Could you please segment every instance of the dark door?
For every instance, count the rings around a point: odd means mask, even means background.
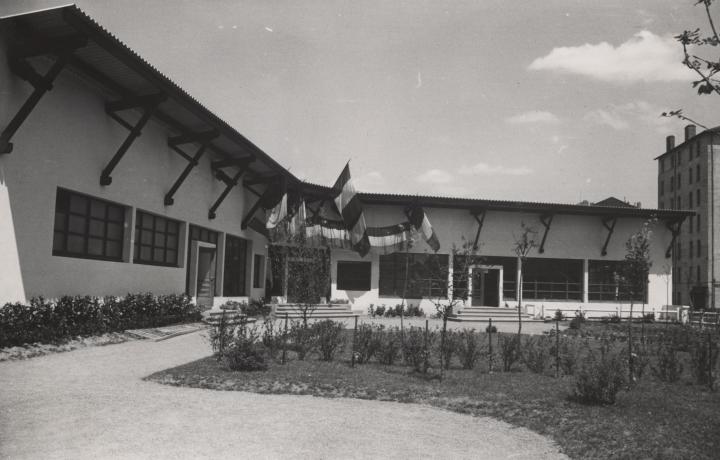
[[[484,275],[484,280],[483,305],[488,306],[499,306],[499,270],[489,270]]]
[[[472,270],[472,282],[471,305],[474,306],[483,306],[484,294],[484,283],[485,279],[484,274],[484,269],[476,268]]]
[[[197,305],[212,306],[215,289],[215,272],[216,274],[215,262],[216,250],[213,248],[198,247],[197,294]]]

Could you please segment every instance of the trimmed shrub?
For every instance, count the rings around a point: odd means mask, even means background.
[[[261,299],[250,299],[248,304],[243,303],[241,307],[241,312],[250,317],[256,317],[260,316],[265,317],[269,316],[271,312],[271,306],[267,304]]]
[[[386,309],[385,305],[379,305],[376,307],[375,308],[373,317],[377,316],[378,317],[383,317],[385,313]]]
[[[408,317],[425,317],[425,312],[421,309],[419,305],[409,304],[408,304],[406,308],[405,316]]]
[[[599,353],[590,349],[587,356],[577,374],[573,398],[580,403],[592,405],[607,405],[614,404],[617,394],[625,382],[626,370],[625,363],[618,352],[612,349],[606,340],[600,346]]]
[[[355,339],[355,347],[354,351],[356,362],[359,364],[363,364],[369,362],[378,352],[381,348],[381,335],[379,327],[369,324],[362,324],[358,327]]]
[[[548,337],[540,336],[536,337],[529,337],[524,346],[522,352],[522,360],[526,367],[532,372],[540,374],[544,373],[551,358],[551,342]]]
[[[507,372],[511,371],[514,364],[520,360],[520,346],[518,337],[514,334],[510,335],[506,334],[498,334],[498,351],[503,367],[503,371]]]
[[[457,354],[460,360],[463,369],[473,369],[478,360],[485,350],[485,345],[486,341],[473,329],[463,329],[457,333]]]
[[[154,296],[150,294],[129,294],[121,299],[111,296],[106,297],[101,301],[98,297],[84,296],[64,296],[52,303],[41,297],[32,298],[29,306],[17,303],[0,306],[0,347],[18,346],[28,343],[40,342],[45,343],[58,343],[79,336],[84,336],[135,328],[162,326],[188,320],[195,321],[200,318],[200,310],[184,295]]]
[[[390,365],[394,364],[398,358],[402,349],[401,335],[399,328],[396,327],[385,330],[381,328],[379,335],[380,337],[379,349],[377,353],[379,361],[383,364]]]
[[[332,361],[336,353],[342,350],[345,344],[345,338],[344,333],[345,327],[344,323],[333,321],[329,319],[313,323],[311,327],[313,335],[316,341],[316,347],[320,355],[320,360],[325,361]]]

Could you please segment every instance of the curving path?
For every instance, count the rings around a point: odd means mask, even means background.
[[[549,440],[533,432],[489,418],[477,418],[417,405],[344,399],[331,400],[304,396],[283,396],[170,387],[140,380],[150,373],[200,358],[208,354],[208,347],[199,332],[160,342],[137,341],[46,356],[29,360],[0,363],[0,458],[22,459],[83,458],[410,458],[565,458]]]

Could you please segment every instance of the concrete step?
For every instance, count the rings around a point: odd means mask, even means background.
[[[321,319],[346,318],[364,315],[364,312],[348,310],[347,311],[329,312],[319,312],[315,311],[308,315],[308,318],[316,319],[320,318]],[[295,311],[287,311],[289,312],[275,313],[275,319],[281,319],[285,318],[287,313],[287,318],[292,319],[302,319],[303,315],[299,312]]]

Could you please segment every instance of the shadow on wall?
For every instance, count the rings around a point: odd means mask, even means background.
[[[10,204],[9,190],[6,178],[5,168],[2,159],[0,159],[0,254],[2,254],[2,259],[0,259],[0,305],[10,302],[26,302],[25,292],[21,269],[16,236],[12,211]]]

